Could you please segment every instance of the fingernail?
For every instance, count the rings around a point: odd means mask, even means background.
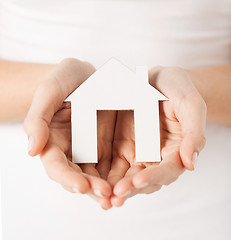
[[[197,152],[194,152],[193,154],[192,161],[194,168],[195,169],[196,168],[198,155]]]
[[[99,197],[103,197],[103,196],[99,190],[98,189],[94,189],[96,190],[93,190],[94,194]]]
[[[28,152],[30,152],[32,150],[34,142],[34,137],[32,136],[30,136],[28,140]]]
[[[72,188],[73,192],[78,193],[80,193],[77,187],[74,187]]]
[[[136,184],[137,189],[138,188],[146,188],[144,187],[148,186],[148,182],[145,182],[137,186]]]
[[[122,197],[126,197],[130,195],[132,191],[130,190],[129,190],[123,194]]]

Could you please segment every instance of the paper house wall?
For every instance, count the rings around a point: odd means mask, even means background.
[[[136,157],[136,162],[158,162],[161,160],[160,155],[159,110],[159,101],[168,99],[159,92],[148,83],[148,70],[146,66],[136,66],[136,73],[114,58],[112,58],[94,73],[69,96],[67,100],[71,100],[72,122],[72,161],[76,163],[97,163],[97,110],[134,110],[135,143]]]

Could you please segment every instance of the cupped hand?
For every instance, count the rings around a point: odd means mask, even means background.
[[[136,163],[135,156],[134,121],[132,111],[98,111],[98,164],[74,164],[71,160],[71,103],[64,103],[65,98],[95,71],[94,67],[88,63],[79,61],[75,59],[66,59],[60,63],[51,75],[39,86],[34,97],[31,107],[25,120],[25,128],[29,141],[29,153],[32,157],[40,153],[42,162],[49,177],[59,183],[68,191],[86,193],[98,201],[103,208],[108,210],[112,205],[121,206],[127,198],[139,193],[151,193],[160,189],[162,185],[167,185],[176,180],[185,169],[194,170],[196,156],[201,150],[205,142],[204,134],[206,115],[206,107],[203,100],[184,71],[178,68],[164,68],[158,67],[150,70],[150,84],[167,96],[170,100],[160,104],[161,159],[161,163]]]
[[[164,185],[168,185],[173,182],[183,173],[185,169],[191,170],[195,169],[197,157],[205,144],[206,107],[204,101],[189,78],[186,71],[180,68],[170,67],[154,67],[149,72],[149,83],[165,95],[170,101],[160,102],[160,124],[161,146],[161,157],[162,161],[159,163],[136,163],[135,158],[134,120],[132,111],[124,111],[118,112],[113,147],[113,155],[112,166],[108,176],[108,181],[113,187],[113,195],[110,199],[113,206],[120,206],[124,203],[126,199],[140,193],[144,193],[148,194],[159,190]]]
[[[102,208],[107,209],[111,207],[109,198],[112,193],[112,189],[109,183],[105,180],[110,169],[110,163],[115,121],[117,112],[109,111],[98,112],[98,164],[74,164],[71,160],[71,106],[70,102],[64,102],[67,96],[72,92],[96,70],[91,64],[74,59],[65,59],[60,63],[52,73],[38,88],[33,99],[30,109],[24,123],[25,130],[27,134],[29,142],[29,147],[28,151],[31,156],[40,155],[42,162],[49,177],[53,180],[59,183],[67,190],[74,193],[78,192],[88,194],[99,202]]]

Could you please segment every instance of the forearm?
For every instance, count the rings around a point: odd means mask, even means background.
[[[53,69],[55,65],[44,64],[24,63],[15,62],[0,60],[0,118],[0,122],[14,121],[21,120],[25,117],[31,103],[34,92],[37,87],[47,76]]]
[[[222,66],[215,67],[211,67],[196,69],[187,70],[188,73],[201,95],[204,99],[207,105],[207,118],[209,122],[212,122],[224,124],[231,125],[231,64]]]

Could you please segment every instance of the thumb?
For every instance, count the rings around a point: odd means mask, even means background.
[[[150,84],[166,95],[173,103],[174,109],[174,113],[179,122],[181,126],[182,134],[182,141],[180,147],[180,154],[184,167],[189,170],[194,170],[196,165],[196,160],[199,153],[203,148],[205,144],[205,137],[206,115],[206,106],[205,102],[190,79],[186,71],[180,68],[176,67],[155,67],[149,70],[149,80]]]
[[[184,137],[180,147],[180,154],[184,167],[189,170],[193,170],[196,168],[197,160],[200,151],[201,151],[205,144],[205,139],[204,137],[200,135],[196,135],[195,133],[189,133],[184,136]]]
[[[32,156],[35,156],[41,152],[46,144],[48,140],[49,134],[49,130],[48,125],[45,120],[41,119],[43,118],[31,119],[27,118],[24,122],[24,128],[27,134],[28,138],[28,154]]]
[[[189,170],[194,170],[196,166],[197,160],[197,158],[200,152],[203,148],[206,142],[205,134],[206,118],[206,106],[203,101],[200,101],[190,100],[190,102],[186,104],[187,106],[187,110],[185,107],[182,113],[183,116],[180,121],[182,128],[182,133],[183,139],[180,146],[180,154],[184,167]]]
[[[63,100],[65,99],[63,94],[61,90],[57,87],[57,83],[48,80],[43,82],[37,89],[34,96],[31,106],[27,115],[24,121],[24,128],[28,138],[28,151],[29,155],[34,156],[38,154],[42,151],[48,140],[49,136],[49,125],[53,116],[62,104]]]

